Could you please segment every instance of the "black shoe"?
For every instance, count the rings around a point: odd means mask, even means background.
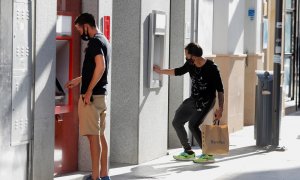
[[[103,176],[105,177],[100,177],[102,178],[98,180],[111,180],[109,176]]]
[[[93,180],[91,173],[89,176],[88,174],[88,176],[83,179],[85,180]],[[96,180],[101,180],[101,178],[97,178]]]
[[[91,173],[89,176],[88,174],[88,176],[83,179],[85,180],[93,180],[92,177]]]

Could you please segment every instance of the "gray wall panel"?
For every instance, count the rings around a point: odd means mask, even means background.
[[[18,3],[13,4],[13,53],[12,76],[12,113],[11,140],[11,144],[16,145],[24,143],[28,143],[31,138],[31,124],[32,120],[31,115],[31,95],[32,73],[32,14],[32,10],[31,3]]]
[[[140,24],[141,0],[113,0],[113,15],[112,28],[113,32],[112,45],[112,59],[111,74],[112,82],[111,89],[112,87],[111,108],[111,162],[129,163],[136,164],[138,161],[138,127],[139,105],[139,94],[140,44]]]
[[[28,147],[27,145],[11,146],[10,141],[11,140],[12,112],[11,104],[12,98],[12,71],[13,47],[12,40],[13,38],[12,27],[13,1],[0,1],[0,95],[1,99],[0,104],[1,108],[0,109],[0,175],[1,179],[11,179],[12,176],[18,177],[18,179],[23,180],[27,180],[27,159]]]
[[[141,21],[141,49],[140,82],[140,91],[139,126],[139,164],[165,155],[167,151],[168,115],[168,76],[164,75],[163,78],[163,83],[162,87],[155,89],[149,89],[146,85],[148,81],[148,55],[149,49],[148,45],[149,43],[148,34],[150,30],[148,25],[149,23],[149,14],[154,10],[162,11],[166,13],[167,17],[166,24],[166,37],[165,43],[166,43],[164,52],[165,54],[164,68],[169,68],[169,34],[170,2],[169,0],[142,0]]]
[[[56,35],[56,0],[36,0],[36,17],[35,37],[36,41],[35,48],[35,78],[34,121],[34,131],[33,154],[33,180],[48,180],[53,179],[54,157],[54,117],[55,97],[54,99],[55,91],[55,65],[56,43],[55,39]]]
[[[163,1],[157,0],[153,1],[147,0],[140,1],[126,0],[117,0],[113,2],[113,23],[112,28],[113,32],[112,41],[113,53],[112,70],[112,93],[111,116],[111,161],[114,162],[135,164],[145,162],[156,158],[165,155],[167,150],[168,124],[168,77],[164,75],[163,87],[156,89],[151,89],[147,88],[148,50],[148,17],[152,10],[159,10],[167,13],[167,28],[165,56],[166,57],[164,65],[165,68],[169,67],[169,21],[170,1]]]
[[[184,62],[184,53],[183,48],[184,50],[185,26],[185,1],[179,0],[171,0],[170,27],[170,68],[174,68],[182,66]],[[175,113],[175,112],[183,100],[183,76],[181,77],[170,77],[169,90],[169,115],[168,148],[176,148],[181,147],[180,142],[174,129],[172,123]],[[176,89],[176,91],[173,90]]]

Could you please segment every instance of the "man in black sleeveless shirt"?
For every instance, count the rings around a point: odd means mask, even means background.
[[[202,136],[199,127],[203,122],[206,116],[213,107],[215,103],[216,96],[216,92],[218,92],[218,99],[219,109],[216,110],[214,118],[219,120],[222,116],[224,100],[224,92],[223,85],[217,65],[213,61],[202,58],[203,50],[197,43],[191,43],[186,46],[185,51],[186,60],[185,64],[181,67],[173,69],[162,69],[155,64],[153,68],[156,73],[161,74],[180,76],[186,73],[189,73],[192,81],[191,96],[182,103],[177,110],[173,121],[173,125],[176,131],[178,137],[184,149],[184,152],[173,157],[177,160],[192,160],[196,163],[209,162],[214,162],[214,157],[211,155],[203,154],[195,159],[195,154],[188,141],[187,133],[184,127],[185,122],[189,122],[189,128],[201,148],[202,148]]]
[[[90,149],[92,164],[92,173],[87,179],[94,180],[110,180],[108,173],[108,149],[106,139],[104,135],[106,110],[106,96],[107,92],[106,88],[108,83],[107,79],[108,67],[111,55],[111,46],[107,39],[97,28],[93,15],[86,13],[84,13],[77,17],[74,23],[77,30],[81,35],[81,39],[88,42],[87,48],[85,50],[85,55],[82,70],[82,76],[74,79],[67,83],[65,87],[72,88],[81,83],[81,93],[78,105],[79,125],[80,135],[85,136],[88,138],[90,145]]]

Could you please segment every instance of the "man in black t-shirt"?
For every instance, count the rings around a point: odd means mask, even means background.
[[[184,152],[173,157],[177,160],[192,160],[196,163],[209,162],[214,162],[214,158],[212,155],[204,154],[195,159],[195,154],[191,147],[190,143],[188,142],[187,133],[184,127],[185,122],[189,122],[189,128],[201,148],[202,148],[202,136],[199,127],[203,122],[206,116],[213,107],[215,103],[216,96],[216,92],[218,92],[218,99],[219,109],[216,110],[215,115],[215,119],[219,120],[222,116],[224,100],[224,92],[223,85],[217,65],[212,61],[202,57],[203,52],[201,47],[195,43],[191,43],[186,46],[185,51],[186,60],[185,64],[181,67],[173,69],[162,69],[158,66],[154,65],[153,69],[157,74],[162,74],[179,76],[189,72],[192,81],[191,96],[182,103],[177,110],[173,121],[173,125],[184,149]]]
[[[90,149],[92,164],[92,173],[87,179],[92,180],[110,180],[108,173],[108,151],[107,142],[104,133],[105,126],[106,106],[107,82],[108,67],[111,55],[111,47],[106,37],[97,29],[93,15],[86,13],[84,13],[77,17],[74,23],[77,30],[81,35],[81,39],[88,42],[87,48],[85,50],[85,54],[81,76],[70,81],[65,86],[69,88],[73,88],[81,83],[81,93],[78,105],[79,125],[80,135],[85,136],[88,138],[90,145]]]

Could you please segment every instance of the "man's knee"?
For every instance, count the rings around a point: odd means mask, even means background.
[[[104,134],[100,135],[101,142],[102,141],[106,141],[106,139],[105,134]]]
[[[197,130],[197,128],[199,128],[196,124],[192,123],[188,123],[190,124],[188,125],[189,129],[193,132]]]
[[[172,122],[172,124],[175,129],[183,125],[179,122],[179,120],[175,118],[174,118]]]

